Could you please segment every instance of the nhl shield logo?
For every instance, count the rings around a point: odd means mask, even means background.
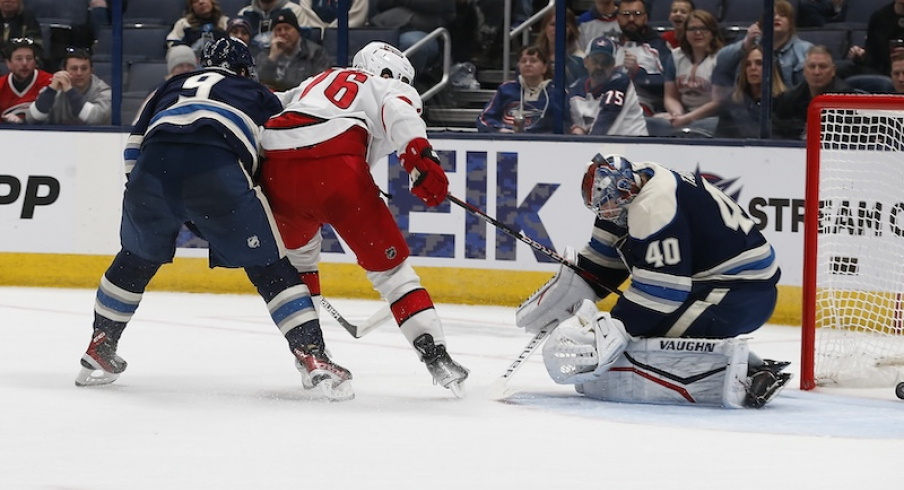
[[[253,235],[247,238],[247,246],[252,249],[259,248],[261,245],[260,241],[257,235]]]
[[[396,247],[390,247],[385,250],[385,254],[388,259],[393,259],[397,256],[397,252],[395,248]]]

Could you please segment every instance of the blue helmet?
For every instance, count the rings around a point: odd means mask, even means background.
[[[627,213],[624,208],[633,201],[640,189],[639,176],[635,174],[633,166],[627,159],[620,155],[608,155],[604,157],[598,153],[588,165],[582,184],[582,196],[585,204],[588,208],[597,213],[600,219],[610,221],[622,227],[627,226]]]
[[[256,74],[254,69],[255,63],[253,58],[244,42],[236,38],[226,37],[209,43],[205,46],[201,55],[200,62],[201,67],[219,67],[230,71],[236,74],[250,78],[255,78]]]

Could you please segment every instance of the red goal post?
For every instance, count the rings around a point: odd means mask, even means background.
[[[816,97],[809,106],[807,132],[807,167],[805,207],[802,317],[801,389],[809,390],[821,385],[860,387],[893,385],[904,378],[904,96],[887,95],[831,94]]]

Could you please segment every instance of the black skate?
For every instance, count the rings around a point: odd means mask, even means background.
[[[294,349],[296,359],[295,366],[301,374],[303,387],[307,390],[318,388],[325,397],[332,401],[342,401],[354,399],[355,394],[350,382],[352,375],[348,370],[331,361],[327,353],[317,346],[312,345]]]
[[[112,339],[103,330],[95,329],[86,353],[82,357],[80,362],[82,367],[75,381],[76,386],[80,387],[106,385],[114,382],[127,367],[126,361],[116,354],[117,341]]]
[[[435,345],[431,334],[422,334],[412,343],[421,356],[421,360],[426,364],[428,370],[432,376],[435,384],[439,384],[448,389],[458,398],[465,398],[465,393],[463,384],[469,374],[468,370],[451,359],[444,345]]]
[[[792,377],[791,373],[782,373],[781,371],[790,364],[790,362],[778,361],[764,359],[763,365],[750,369],[748,373],[746,402],[749,407],[756,408],[761,408],[767,404],[776,397]]]

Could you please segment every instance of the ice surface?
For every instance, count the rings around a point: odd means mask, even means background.
[[[101,490],[241,489],[245,490],[332,489],[539,489],[592,488],[668,490],[901,488],[899,464],[904,453],[904,403],[893,398],[892,389],[866,392],[874,398],[852,397],[846,392],[802,393],[792,386],[767,408],[759,411],[617,404],[586,399],[548,379],[538,353],[513,378],[509,386],[521,390],[505,403],[489,399],[489,388],[531,338],[513,326],[512,308],[438,305],[451,355],[472,370],[465,400],[455,400],[448,391],[432,385],[430,376],[394,325],[388,324],[356,341],[329,317],[324,319],[325,337],[336,361],[353,371],[356,400],[334,404],[309,397],[302,389],[293,359],[258,297],[149,292],[122,339],[119,351],[130,366],[113,386],[79,389],[72,384],[91,332],[93,290],[0,288],[0,489]],[[791,327],[768,326],[755,333],[751,346],[761,356],[798,362],[799,330]],[[361,322],[382,306],[378,302],[330,298],[335,307],[352,322]]]

